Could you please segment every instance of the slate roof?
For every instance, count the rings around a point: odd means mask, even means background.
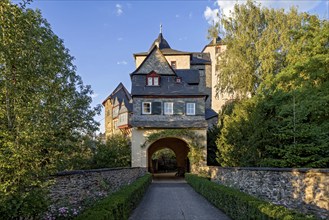
[[[194,64],[211,64],[210,54],[208,53],[192,53],[191,62],[192,66]]]
[[[135,53],[134,56],[147,56],[152,50],[156,45],[159,48],[163,54],[164,55],[191,55],[191,53],[189,52],[182,51],[171,49],[170,45],[168,43],[164,38],[162,34],[163,33],[160,33],[157,39],[155,39],[150,48],[148,52]]]
[[[173,69],[157,46],[155,45],[153,48],[144,60],[139,66],[131,75],[138,74],[148,74],[152,71],[154,71],[158,74],[163,75],[176,75],[175,71]]]
[[[177,75],[178,76],[182,78],[182,81],[187,83],[188,84],[199,84],[200,77],[199,70],[189,69],[176,69],[175,71]]]
[[[150,48],[149,51],[151,51],[156,44],[160,50],[167,48],[170,48],[170,45],[168,43],[163,37],[162,33],[159,34],[157,39],[155,39]]]
[[[131,95],[122,83],[120,82],[119,84],[114,90],[102,103],[104,106],[105,104],[105,102],[109,99],[114,100],[114,102],[119,102],[114,104],[115,105],[119,104],[124,101],[125,105],[129,112],[131,112],[133,108],[131,101],[132,99]]]
[[[155,128],[205,128],[208,126],[206,120],[198,120],[194,121],[132,121],[131,124],[134,127]]]
[[[218,112],[217,114],[213,109],[205,109],[205,118],[206,120],[210,119],[214,117],[217,117],[218,116]]]

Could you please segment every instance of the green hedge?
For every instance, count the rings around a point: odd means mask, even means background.
[[[75,219],[80,220],[95,220],[93,219],[102,220],[119,220],[128,219],[133,209],[137,206],[151,182],[152,178],[151,174],[147,174],[142,177],[138,178],[136,181],[131,184],[124,187],[118,191],[110,195],[104,199],[98,202],[92,207],[85,211]]]
[[[266,202],[254,197],[235,189],[221,185],[212,182],[207,179],[190,174],[186,174],[185,179],[196,191],[202,195],[209,201],[224,212],[233,219],[238,220],[265,220],[269,219],[286,220],[294,220],[317,219],[311,215],[307,216],[293,211],[286,208],[282,206],[276,205]]]

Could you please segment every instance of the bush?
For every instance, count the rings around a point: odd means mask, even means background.
[[[294,220],[317,219],[314,217],[309,215],[309,216],[304,215],[288,209],[282,206],[276,205],[266,202],[242,192],[232,188],[217,184],[206,179],[195,175],[190,174],[186,174],[185,177],[186,181],[199,193],[202,195],[209,201],[224,212],[233,219],[238,220],[247,220],[245,219],[260,220],[274,219],[281,220]]]
[[[124,187],[120,190],[112,194],[106,198],[97,203],[92,207],[84,212],[75,219],[80,220],[86,220],[90,219],[91,220],[96,219],[117,220],[128,219],[133,209],[137,206],[144,194],[146,190],[151,182],[152,178],[150,174],[146,174],[145,176],[139,178],[131,184]]]
[[[130,167],[131,161],[131,151],[130,142],[125,136],[121,135],[114,135],[107,140],[106,144],[105,144],[99,142],[96,147],[96,151],[92,159],[92,168],[96,169],[98,168],[102,168],[125,167]]]

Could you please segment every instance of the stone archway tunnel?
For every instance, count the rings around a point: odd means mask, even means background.
[[[184,141],[180,139],[176,138],[162,138],[152,143],[148,149],[148,166],[149,172],[153,173],[152,162],[152,155],[157,151],[162,149],[167,148],[171,149],[175,154],[176,155],[177,167],[179,168],[183,168],[185,172],[189,172],[189,161],[188,157],[189,149],[188,144]]]

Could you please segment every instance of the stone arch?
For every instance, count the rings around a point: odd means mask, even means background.
[[[148,168],[149,172],[153,173],[152,162],[152,156],[156,151],[167,148],[171,149],[175,154],[176,155],[177,167],[182,168],[186,171],[184,172],[188,172],[190,171],[190,167],[188,155],[190,148],[186,141],[183,140],[178,138],[172,137],[165,137],[167,138],[162,138],[150,144],[147,150],[147,154]]]

